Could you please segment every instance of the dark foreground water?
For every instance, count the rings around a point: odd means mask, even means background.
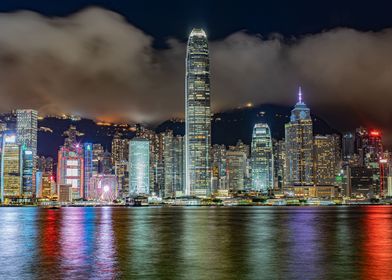
[[[283,208],[263,207],[233,208],[63,208],[59,210],[32,208],[0,208],[0,279],[7,279],[392,279],[392,207],[369,206],[365,207]]]

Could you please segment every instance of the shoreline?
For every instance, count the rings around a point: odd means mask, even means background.
[[[371,206],[391,206],[392,208],[392,203],[359,203],[355,204],[351,203],[352,204],[325,204],[321,205],[315,204],[306,204],[294,205],[296,204],[288,205],[145,205],[141,206],[125,205],[100,204],[98,205],[62,205],[58,207],[52,207],[37,205],[0,205],[0,208],[36,208],[49,209],[72,208],[108,208],[106,207],[115,208],[244,208],[255,207],[266,208],[270,207],[279,208],[290,207],[288,208],[305,207],[321,207],[325,208],[330,207],[348,207]]]

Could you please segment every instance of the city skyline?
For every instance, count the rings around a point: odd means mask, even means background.
[[[0,14],[1,28],[5,28],[0,39],[5,45],[0,54],[4,58],[1,69],[8,69],[0,75],[1,85],[0,97],[7,101],[0,105],[0,111],[5,112],[12,108],[33,108],[45,113],[67,113],[108,121],[136,122],[155,124],[172,117],[184,117],[182,105],[183,81],[176,78],[184,74],[183,63],[187,33],[191,31],[193,23],[180,28],[182,32],[174,32],[162,38],[154,32],[161,25],[148,23],[153,29],[147,31],[131,20],[103,8],[86,6],[84,10],[72,9],[62,13],[53,11],[52,15],[62,18],[46,18],[39,14],[20,12],[15,12],[15,8],[7,6],[12,13]],[[386,144],[392,145],[392,133],[388,124],[391,116],[386,105],[390,100],[388,70],[391,59],[387,46],[391,39],[389,26],[385,20],[377,26],[356,24],[346,25],[332,24],[325,30],[318,28],[302,32],[282,32],[278,29],[248,28],[248,24],[234,26],[222,32],[222,26],[207,24],[206,31],[212,34],[210,41],[210,54],[213,61],[211,82],[214,86],[214,101],[212,105],[212,112],[244,106],[248,103],[259,104],[273,103],[289,106],[294,99],[290,93],[302,84],[307,97],[307,102],[315,112],[341,131],[354,129],[357,123],[383,130]],[[36,42],[31,45],[25,43],[23,35],[36,34],[27,42]],[[25,83],[18,83],[17,77],[23,77]],[[82,26],[77,30],[71,27],[76,25]],[[53,67],[63,71],[50,71]],[[366,67],[354,67],[359,63]],[[35,69],[26,73],[23,69]],[[107,99],[107,93],[113,98]]]
[[[110,152],[97,143],[79,141],[79,137],[85,135],[73,125],[63,132],[64,144],[58,147],[57,169],[53,158],[42,156],[39,150],[37,157],[20,141],[28,130],[33,135],[37,130],[37,124],[20,116],[21,110],[16,110],[14,116],[9,115],[2,123],[1,199],[3,204],[28,204],[43,203],[49,199],[65,203],[135,203],[131,200],[145,197],[152,201],[170,203],[173,199],[179,203],[198,203],[196,199],[206,199],[217,198],[229,201],[244,194],[260,196],[262,201],[268,197],[272,200],[283,198],[288,199],[297,197],[327,199],[387,199],[392,196],[391,153],[383,146],[382,131],[359,127],[353,132],[348,132],[343,135],[314,133],[309,107],[305,104],[300,87],[297,94],[298,99],[285,126],[285,138],[273,138],[268,123],[257,122],[254,126],[250,145],[244,144],[239,137],[236,145],[213,144],[209,143],[200,152],[207,152],[209,161],[199,161],[196,171],[202,171],[212,177],[201,187],[188,189],[186,183],[186,173],[194,172],[186,162],[186,139],[193,139],[187,135],[183,136],[168,130],[164,132],[155,132],[139,125],[130,139],[120,132],[125,126],[117,127],[112,137],[112,148]],[[187,60],[186,66],[191,65],[202,66],[205,60]],[[190,131],[189,135],[210,134],[209,129]],[[206,55],[196,43],[193,53],[199,59],[201,54]],[[200,82],[202,77],[195,76],[191,79],[190,88],[194,88],[193,82]],[[202,97],[206,89],[199,86],[200,92],[196,92],[195,96]],[[207,73],[204,66],[193,73]],[[206,39],[204,33],[200,33],[202,41]],[[203,117],[203,126],[208,118]]]
[[[1,0],[0,5],[0,235],[0,278],[21,279],[377,279],[390,279],[392,271],[392,177],[392,51],[392,2],[381,0],[364,3],[352,0],[309,1],[215,0],[182,1],[54,0]]]

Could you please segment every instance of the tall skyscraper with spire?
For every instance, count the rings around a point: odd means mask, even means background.
[[[186,64],[185,93],[186,140],[185,147],[186,166],[185,191],[186,195],[205,196],[209,196],[211,192],[210,150],[211,140],[211,121],[210,98],[210,74],[209,57],[208,42],[206,34],[204,30],[199,28],[194,28],[190,34],[187,45]]]
[[[298,93],[298,101],[291,113],[290,122],[285,125],[285,136],[286,158],[286,182],[288,186],[298,186],[313,185],[313,131],[312,120],[310,114],[310,110],[302,100],[302,92],[300,86]]]

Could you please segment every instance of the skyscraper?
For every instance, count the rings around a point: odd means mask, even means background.
[[[59,186],[64,185],[70,185],[72,193],[72,199],[79,199],[84,197],[84,160],[83,149],[80,145],[76,143],[72,145],[68,142],[67,146],[63,146],[59,148],[58,155],[57,178],[57,183]]]
[[[100,144],[93,144],[93,155],[92,164],[93,168],[92,173],[94,175],[101,173],[101,167],[104,154],[104,149],[102,145]]]
[[[364,166],[365,164],[366,150],[368,145],[369,139],[368,130],[362,127],[356,128],[354,141],[355,145],[355,153],[358,154],[359,160],[358,164],[360,165],[358,166]]]
[[[114,167],[115,174],[118,182],[118,195],[121,199],[127,196],[129,191],[129,176],[128,167],[129,169],[128,158],[126,161],[116,162],[115,166]]]
[[[210,78],[209,55],[207,36],[203,29],[198,28],[194,28],[190,34],[187,45],[186,64],[185,93],[186,142],[185,145],[186,168],[185,189],[187,195],[206,196],[210,195],[211,189],[210,152],[211,138],[211,123],[210,100]]]
[[[117,133],[116,133],[113,138],[112,143],[112,152],[111,150],[112,163],[113,167],[116,163],[117,162],[121,162],[125,160],[128,160],[128,153],[129,155],[128,149],[129,145],[127,139],[123,139],[121,138],[121,134]]]
[[[26,109],[19,109],[16,111],[17,119],[17,143],[21,145],[24,149],[32,151],[33,159],[37,154],[37,125],[38,113],[36,110]]]
[[[1,202],[4,203],[9,199],[21,197],[22,193],[22,162],[20,145],[17,144],[15,134],[6,134],[3,139],[1,159]]]
[[[336,160],[334,140],[333,135],[325,135],[327,136],[316,135],[314,138],[314,183],[317,185],[334,185],[335,183],[337,161]]]
[[[30,198],[35,195],[35,174],[36,170],[35,165],[37,153],[37,125],[38,113],[36,110],[28,109],[19,109],[16,111],[17,119],[16,125],[17,135],[16,133],[17,142],[21,147],[22,152],[23,170],[23,175],[22,190],[23,196]]]
[[[275,178],[274,183],[274,187],[275,187],[277,191],[282,192],[285,184],[286,158],[285,144],[285,140],[284,139],[282,140],[276,141],[274,145],[274,176]]]
[[[91,143],[84,143],[84,193],[84,198],[88,197],[89,186],[90,180],[93,175],[93,144]]]
[[[150,193],[154,192],[158,194],[163,184],[163,179],[162,155],[163,157],[162,143],[160,134],[156,134],[153,130],[146,129],[138,125],[136,133],[136,137],[143,138],[149,140],[150,144],[150,180],[149,178],[150,184]]]
[[[354,154],[355,141],[354,136],[351,132],[348,132],[344,134],[342,140],[342,150],[343,160],[348,161],[351,159]]]
[[[139,138],[133,138],[129,143],[129,194],[132,195],[149,194],[150,187],[149,183],[150,171],[150,153],[149,142],[147,139]]]
[[[22,149],[22,192],[24,197],[30,198],[37,192],[34,188],[35,166],[35,162],[32,151],[24,148],[24,145]]]
[[[273,149],[270,129],[268,124],[260,123],[254,126],[252,138],[251,151],[251,167],[252,189],[262,191],[260,192],[266,193],[274,188],[273,181],[274,177],[273,172]]]
[[[183,195],[184,179],[184,156],[183,158],[184,145],[183,136],[174,136],[172,131],[168,131],[163,134],[163,169],[164,181],[163,188],[160,193],[165,197],[180,195]]]
[[[222,190],[227,188],[226,183],[227,180],[226,175],[227,167],[226,162],[227,164],[226,157],[226,149],[225,145],[220,145],[216,144],[212,147],[211,151],[212,173],[213,181],[212,192],[219,190],[217,189]]]
[[[245,182],[247,162],[247,157],[244,151],[231,149],[226,152],[226,160],[227,180],[228,188],[234,191],[243,190],[245,187]]]
[[[103,157],[101,163],[101,173],[106,174],[112,174],[112,169],[113,169],[111,153],[107,151],[105,151],[103,155]]]
[[[369,133],[368,144],[365,151],[365,162],[368,166],[372,163],[379,163],[380,158],[383,156],[383,151],[382,136],[381,131],[377,130],[371,130]]]
[[[291,113],[290,122],[285,125],[285,137],[286,159],[286,170],[287,172],[286,177],[288,186],[299,185],[301,186],[313,184],[313,129],[312,120],[310,114],[310,110],[302,100],[302,95],[301,88],[299,88],[298,101]]]

